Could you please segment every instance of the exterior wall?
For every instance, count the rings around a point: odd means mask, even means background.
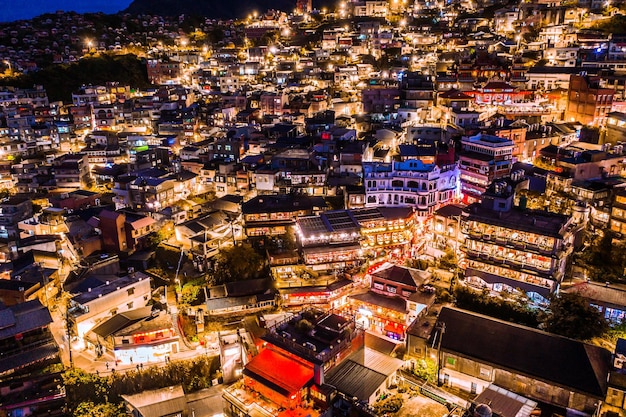
[[[33,211],[32,206],[32,202],[28,200],[13,202],[10,200],[0,205],[0,237],[9,238],[17,237],[19,234],[18,222],[32,217]]]
[[[388,171],[365,170],[366,207],[387,206],[412,206],[416,208],[418,216],[424,217],[429,215],[440,205],[450,202],[458,197],[458,168],[454,165],[439,168],[435,165],[429,166],[424,164],[420,161],[408,160],[408,161],[392,163],[392,169]]]
[[[440,380],[445,385],[463,390],[472,393],[480,393],[492,382],[498,386],[528,398],[566,408],[571,408],[593,414],[596,410],[599,399],[590,397],[553,384],[502,369],[448,352],[442,352]]]
[[[607,115],[611,110],[613,100],[614,90],[605,88],[595,88],[590,85],[589,78],[581,76],[571,76],[568,94],[568,102],[565,117],[565,121],[577,121],[584,124],[591,124],[597,126],[605,125]]]
[[[399,92],[398,88],[373,87],[362,90],[362,94],[363,112],[368,113],[375,112],[380,113],[393,111],[399,102]]]
[[[500,227],[474,220],[470,217],[461,225],[467,235],[465,242],[465,251],[467,258],[467,265],[466,274],[468,283],[480,286],[488,285],[493,291],[500,291],[506,289],[515,290],[518,283],[529,296],[536,297],[535,293],[545,298],[551,293],[556,290],[565,273],[566,267],[573,249],[573,232],[569,231],[558,238],[542,235],[539,230],[534,233],[521,231],[511,227]],[[498,277],[502,280],[497,284],[493,282],[486,284],[482,282],[480,276],[483,272],[492,281]],[[537,301],[546,302],[540,298],[536,298]],[[520,271],[520,267],[524,267],[524,272]]]
[[[481,134],[462,140],[463,152],[459,156],[459,168],[461,183],[461,191],[463,194],[464,202],[469,203],[477,201],[494,179],[501,178],[509,175],[512,165],[512,154],[514,147],[514,143],[510,139],[500,138],[500,141],[491,136],[486,136],[486,141]],[[474,153],[491,156],[491,160],[486,160],[471,156]]]
[[[605,401],[608,405],[618,408],[622,410],[626,409],[626,392],[615,388],[609,387],[607,393]]]
[[[126,251],[128,247],[126,239],[125,224],[125,215],[117,215],[115,219],[105,218],[100,218],[100,228],[102,231],[103,246],[105,250],[113,252]]]
[[[87,311],[75,318],[78,334],[82,338],[92,328],[104,319],[112,316],[118,313],[138,308],[146,305],[151,293],[150,278],[146,278],[104,296],[92,300],[84,305]],[[132,294],[129,293],[132,288]]]

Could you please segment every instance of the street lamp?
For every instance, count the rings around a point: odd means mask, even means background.
[[[6,60],[2,61],[8,66],[8,71],[10,78],[13,75],[12,66],[11,62],[8,60]]]

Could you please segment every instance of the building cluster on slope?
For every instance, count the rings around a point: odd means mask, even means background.
[[[224,390],[225,412],[232,416],[375,415],[371,406],[400,383],[402,362],[388,354],[405,345],[409,365],[437,363],[436,382],[484,404],[492,399],[514,402],[520,413],[510,415],[493,400],[491,411],[503,417],[530,417],[537,407],[546,415],[609,415],[625,408],[624,343],[615,352],[454,308],[435,306],[438,276],[419,268],[400,266],[409,259],[439,257],[452,250],[458,260],[459,284],[495,297],[523,296],[534,308],[544,308],[573,273],[573,254],[581,248],[583,230],[613,230],[621,238],[626,233],[626,57],[623,36],[589,29],[620,11],[602,1],[579,1],[577,5],[555,5],[547,0],[495,7],[493,2],[343,1],[333,12],[312,10],[310,1],[299,1],[294,14],[272,11],[237,21],[200,23],[204,32],[221,31],[223,40],[205,45],[179,32],[177,19],[120,15],[120,27],[100,28],[91,16],[59,13],[0,27],[0,57],[9,73],[32,71],[49,58],[58,64],[106,50],[142,47],[152,87],[142,89],[114,82],[83,86],[72,94],[72,103],[50,101],[44,88],[0,87],[0,409],[16,415],[37,415],[35,404],[49,409],[64,401],[59,373],[51,371],[64,357],[52,328],[64,320],[71,347],[111,356],[116,365],[160,362],[179,351],[185,342],[175,315],[152,306],[158,280],[145,272],[153,262],[155,242],[163,237],[191,255],[196,271],[212,273],[221,250],[245,241],[264,250],[272,277],[204,287],[199,301],[183,313],[209,319],[281,309],[298,312],[270,326],[256,347],[259,353],[242,359],[242,380]],[[624,289],[584,281],[562,291],[580,293],[613,324],[626,317]],[[459,400],[434,387],[422,389],[450,405]],[[125,400],[138,414],[146,399],[130,396]],[[65,292],[68,307],[52,308]],[[493,18],[481,17],[484,10],[495,10]]]

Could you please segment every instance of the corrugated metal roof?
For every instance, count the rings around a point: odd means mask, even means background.
[[[348,359],[343,362],[338,366],[330,371],[329,374],[325,379],[325,383],[329,384],[337,388],[337,390],[351,397],[356,397],[362,401],[367,401],[385,381],[387,377],[385,375],[370,369],[352,360]]]

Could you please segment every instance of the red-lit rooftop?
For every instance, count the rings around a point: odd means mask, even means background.
[[[246,373],[252,377],[256,375],[273,384],[290,395],[302,389],[306,384],[312,380],[314,375],[313,368],[305,365],[281,353],[268,348],[264,350],[251,360],[246,366]]]

